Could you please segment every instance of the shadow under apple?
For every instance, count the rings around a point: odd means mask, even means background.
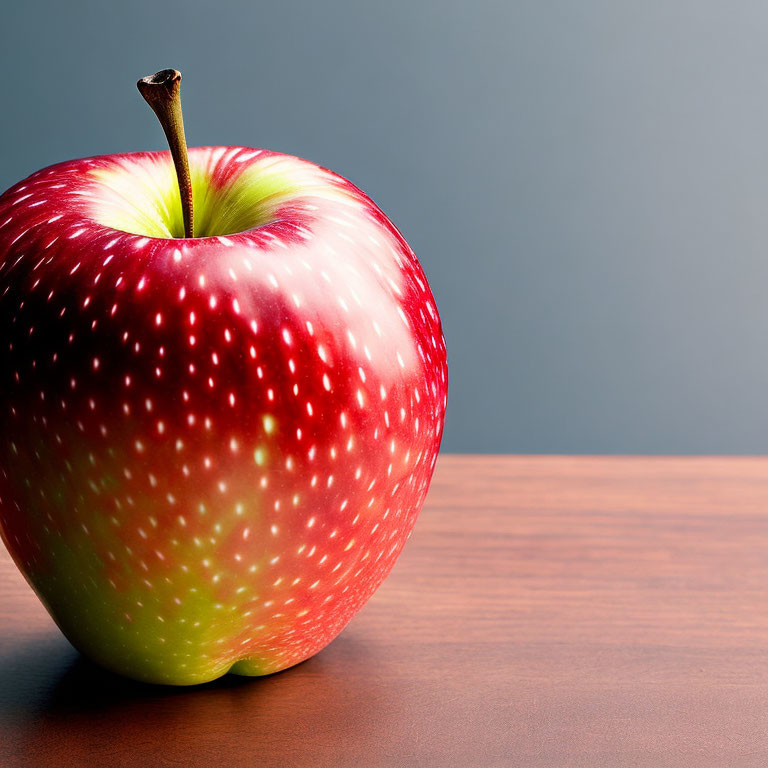
[[[138,683],[115,675],[82,658],[61,636],[47,635],[29,639],[21,652],[4,653],[0,646],[0,718],[5,732],[0,731],[0,765],[13,765],[9,757],[24,755],[19,764],[32,766],[101,764],[192,765],[317,765],[321,753],[352,756],[358,744],[376,739],[372,731],[381,726],[383,691],[377,689],[376,669],[385,661],[378,650],[358,641],[349,630],[318,655],[295,667],[270,676],[255,678],[228,675],[210,683],[192,687],[170,687]]]

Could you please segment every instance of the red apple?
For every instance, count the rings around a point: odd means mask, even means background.
[[[387,576],[410,533],[427,492],[439,447],[446,403],[447,377],[445,346],[435,302],[414,253],[380,209],[352,183],[308,161],[270,151],[239,147],[203,147],[189,151],[196,237],[186,237],[174,165],[168,152],[111,155],[68,162],[39,171],[0,196],[0,533],[15,561],[71,643],[99,664],[139,680],[179,684],[206,682],[226,673],[261,675],[287,668],[318,652],[336,636]]]

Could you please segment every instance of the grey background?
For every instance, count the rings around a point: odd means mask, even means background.
[[[437,299],[449,347],[451,390],[444,448],[452,452],[759,452],[768,450],[768,9],[762,2],[583,0],[579,2],[458,0],[219,2],[87,2],[5,3],[0,24],[3,113],[0,122],[0,188],[41,167],[70,157],[163,147],[160,130],[133,86],[138,77],[170,65],[184,72],[183,96],[189,143],[262,146],[304,156],[346,175],[370,194],[399,226],[421,258]]]

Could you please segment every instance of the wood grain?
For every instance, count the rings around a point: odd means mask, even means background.
[[[0,766],[514,766],[707,767],[768,765],[768,460],[760,458],[445,457],[441,459],[426,508],[394,572],[365,609],[326,651],[292,670],[262,679],[229,678],[195,690],[139,686],[103,672],[77,657],[4,554],[0,554]]]

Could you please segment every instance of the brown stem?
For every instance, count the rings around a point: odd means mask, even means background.
[[[189,238],[193,237],[193,205],[192,186],[189,166],[187,146],[185,138],[180,96],[181,73],[177,70],[165,69],[138,81],[137,85],[138,89],[158,118],[168,142],[175,168],[179,188],[184,224],[185,237]]]

